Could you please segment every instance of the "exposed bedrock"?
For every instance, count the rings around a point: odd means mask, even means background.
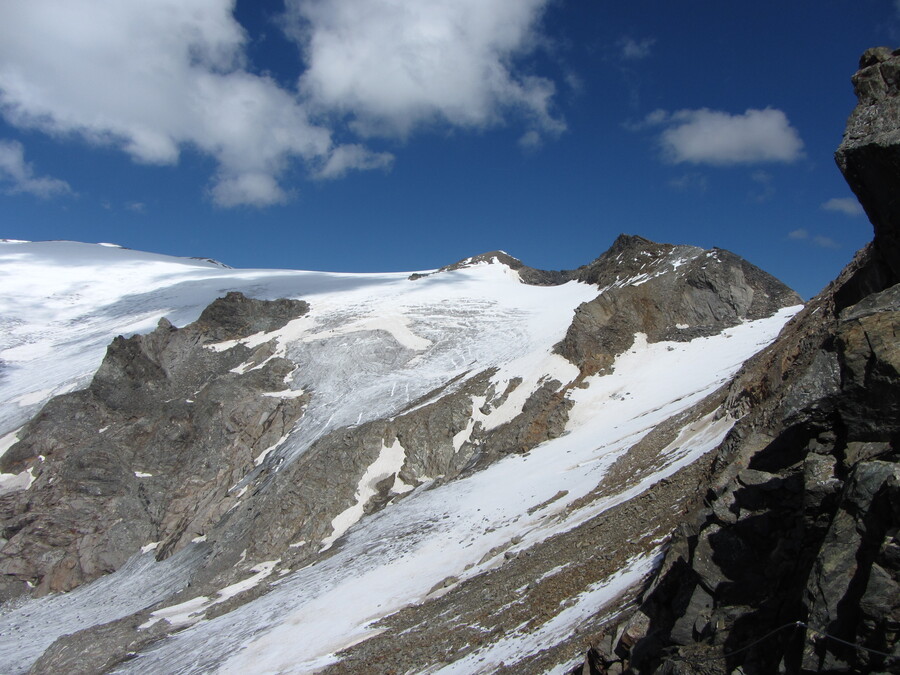
[[[286,390],[285,380],[295,365],[282,358],[271,358],[271,345],[218,352],[205,348],[211,341],[244,337],[258,330],[275,328],[308,311],[306,303],[295,301],[259,302],[234,293],[214,302],[195,323],[178,330],[163,318],[152,334],[115,339],[88,389],[53,398],[19,434],[20,440],[0,459],[0,470],[8,474],[29,470],[34,477],[32,487],[0,496],[0,573],[6,598],[24,591],[29,583],[39,593],[69,589],[118,568],[144,545],[157,541],[157,557],[165,558],[208,530],[235,502],[228,490],[254,467],[254,458],[285,435],[304,410],[304,397],[282,398],[262,394]],[[246,362],[260,366],[240,373],[231,370]]]
[[[894,672],[900,667],[900,539],[900,464],[900,304],[898,232],[900,225],[900,124],[898,86],[900,56],[886,48],[867,50],[853,79],[859,99],[835,158],[874,225],[874,239],[823,292],[790,322],[774,344],[746,363],[731,386],[726,407],[741,419],[717,451],[714,468],[693,516],[674,533],[664,564],[645,591],[641,609],[620,626],[606,653],[597,652],[594,659],[608,667],[645,673]]]
[[[577,278],[582,281],[598,284],[603,291],[597,298],[580,306],[564,339],[556,348],[559,353],[580,367],[583,373],[591,374],[608,371],[616,356],[630,347],[637,332],[645,333],[650,342],[665,340],[685,341],[718,333],[745,320],[754,320],[770,316],[782,307],[801,304],[799,296],[781,282],[732,253],[717,248],[707,251],[695,247],[658,244],[637,236],[620,235],[609,250],[591,264],[577,271]]]

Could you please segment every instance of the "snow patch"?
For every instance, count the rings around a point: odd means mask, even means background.
[[[302,389],[298,389],[294,390],[290,389],[274,392],[264,392],[261,396],[283,399],[301,398],[306,392]]]
[[[10,474],[0,473],[0,495],[20,490],[26,490],[30,488],[35,479],[33,472],[33,467],[29,467],[28,469],[17,474]]]
[[[13,399],[14,403],[21,407],[25,407],[37,404],[49,398],[55,388],[47,388],[25,394]]]
[[[335,517],[332,521],[332,534],[325,538],[322,543],[322,551],[329,549],[337,539],[362,518],[366,503],[377,493],[376,488],[378,483],[393,474],[398,474],[402,468],[406,457],[405,450],[396,438],[389,447],[383,442],[378,458],[368,467],[359,482],[355,494],[356,503]]]
[[[208,609],[254,587],[271,574],[274,568],[281,560],[262,562],[249,570],[255,574],[248,578],[219,590],[214,599],[207,596],[198,596],[185,602],[152,612],[149,619],[138,627],[138,630],[145,630],[161,620],[165,620],[175,627],[182,627],[194,624],[202,619]]]
[[[0,457],[2,457],[10,447],[19,441],[18,435],[22,428],[22,427],[9,433],[0,438]]]
[[[273,444],[262,451],[254,460],[254,465],[258,466],[263,463],[267,456],[285,442],[290,434],[290,431]]]

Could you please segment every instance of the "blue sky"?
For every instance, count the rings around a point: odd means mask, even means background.
[[[499,247],[537,268],[562,269],[588,263],[622,231],[661,241],[728,248],[774,274],[808,297],[821,289],[871,236],[871,228],[831,159],[855,100],[849,80],[865,47],[900,43],[900,4],[891,0],[705,0],[617,2],[598,0],[108,0],[0,0],[0,237],[115,242],[128,247],[175,255],[212,257],[234,266],[357,271],[395,271],[430,268]]]

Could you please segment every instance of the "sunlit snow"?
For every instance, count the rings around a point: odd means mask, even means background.
[[[114,335],[152,330],[163,314],[179,327],[195,319],[211,300],[235,289],[256,298],[292,297],[310,302],[310,312],[279,330],[242,340],[249,345],[273,341],[277,352],[299,365],[277,397],[310,394],[310,403],[296,428],[256,458],[257,464],[291,461],[328,431],[398,414],[440,385],[491,368],[497,392],[514,378],[523,380],[497,409],[483,413],[484,396],[472,398],[472,422],[452,440],[457,449],[469,438],[476,422],[489,429],[511,420],[541,383],[553,378],[566,385],[578,375],[577,368],[550,350],[564,336],[576,306],[597,296],[599,288],[574,282],[554,287],[525,286],[505,265],[483,263],[410,281],[407,273],[354,275],[313,272],[226,269],[207,262],[172,258],[104,246],[56,242],[52,243],[0,243],[0,428],[5,443],[48,396],[88,383]],[[228,613],[207,620],[205,609],[256,584],[269,583],[273,566],[257,565],[242,582],[154,613],[152,620],[167,620],[185,628],[120,667],[120,672],[307,673],[334,661],[339,650],[375,634],[375,621],[423,599],[448,576],[464,580],[503,563],[503,557],[485,554],[516,539],[513,551],[527,548],[619,504],[717,446],[735,421],[725,416],[708,415],[685,428],[665,450],[655,470],[625,492],[607,495],[574,509],[575,502],[596,488],[615,460],[666,418],[690,408],[729,379],[748,357],[770,343],[796,307],[770,318],[735,326],[722,334],[685,343],[648,343],[643,335],[615,361],[613,374],[591,377],[567,394],[573,403],[565,433],[525,454],[509,456],[466,478],[439,485],[395,486],[406,498],[365,518],[363,508],[375,484],[399,470],[406,454],[399,442],[387,443],[357,485],[356,503],[333,519],[331,535],[323,542],[294,542],[334,548],[331,556],[276,580],[270,591]],[[150,545],[118,572],[67,594],[26,602],[0,615],[0,672],[24,672],[57,636],[146,608],[182,588],[206,543],[196,543],[163,563],[154,563]],[[442,672],[487,672],[525,646],[556,639],[650,570],[655,552],[631,561],[618,575],[594,585],[537,633],[512,635]],[[229,350],[234,342],[212,346]]]

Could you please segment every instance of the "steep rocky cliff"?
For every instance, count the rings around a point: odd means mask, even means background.
[[[662,566],[643,594],[640,610],[617,627],[611,627],[577,672],[620,672],[623,668],[642,673],[896,672],[900,665],[900,539],[900,285],[900,94],[900,53],[881,48],[866,51],[853,81],[859,100],[836,155],[837,163],[874,224],[874,239],[827,288],[790,322],[777,341],[746,364],[730,386],[724,408],[740,419],[716,452],[694,513],[673,537]]]

